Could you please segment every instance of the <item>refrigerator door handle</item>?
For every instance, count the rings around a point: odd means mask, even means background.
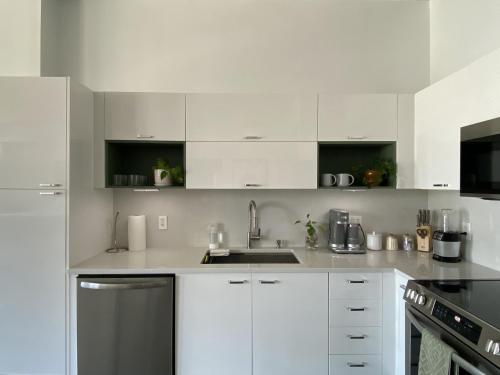
[[[80,286],[85,289],[102,290],[115,290],[146,289],[159,288],[164,287],[168,285],[168,281],[164,280],[159,281],[141,282],[133,283],[135,282],[119,283],[108,283],[96,282],[84,281],[80,282]]]

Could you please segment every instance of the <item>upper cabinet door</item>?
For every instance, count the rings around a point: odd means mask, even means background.
[[[317,185],[317,142],[186,142],[186,187],[192,189],[315,189]]]
[[[105,138],[111,140],[185,141],[185,94],[157,93],[105,93],[104,105],[105,117]]]
[[[186,98],[186,135],[188,141],[317,141],[317,95],[269,94],[188,94]]]
[[[67,109],[67,78],[27,78],[7,77],[0,80],[0,188],[64,188],[66,184]]]
[[[330,95],[320,95],[318,109],[318,141],[397,141],[397,94],[366,94],[354,95],[332,94]]]

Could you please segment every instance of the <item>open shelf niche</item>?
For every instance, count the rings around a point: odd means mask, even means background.
[[[176,185],[161,187],[162,189],[181,188],[185,187],[185,142],[165,142],[143,141],[113,141],[107,140],[106,145],[106,188],[158,188],[154,186],[154,175],[153,168],[158,158],[167,159],[171,167],[181,166],[184,172],[184,181],[182,185]],[[114,185],[114,175],[141,175],[146,177],[145,183],[138,185]]]
[[[318,189],[325,189],[358,190],[369,189],[363,184],[362,177],[363,173],[376,159],[389,159],[396,162],[396,142],[362,142],[356,143],[334,142],[320,142],[318,145]],[[328,173],[334,174],[345,173],[352,174],[355,178],[353,185],[346,187],[325,187],[321,186],[321,174]],[[396,177],[388,181],[383,181],[381,185],[371,189],[390,189],[396,187]]]

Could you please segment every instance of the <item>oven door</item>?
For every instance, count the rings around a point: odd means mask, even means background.
[[[431,332],[453,348],[457,354],[452,356],[452,369],[451,374],[470,375],[496,375],[500,374],[500,369],[495,366],[454,336],[414,308],[406,303],[406,328],[405,359],[406,375],[418,375],[418,365],[420,352],[421,338],[421,332],[423,328],[430,330]]]

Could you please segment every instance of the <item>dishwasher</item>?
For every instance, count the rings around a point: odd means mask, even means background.
[[[122,276],[116,275],[94,276],[79,276],[77,287],[77,361],[78,375],[174,375],[174,321],[175,299],[175,275],[152,275]]]

